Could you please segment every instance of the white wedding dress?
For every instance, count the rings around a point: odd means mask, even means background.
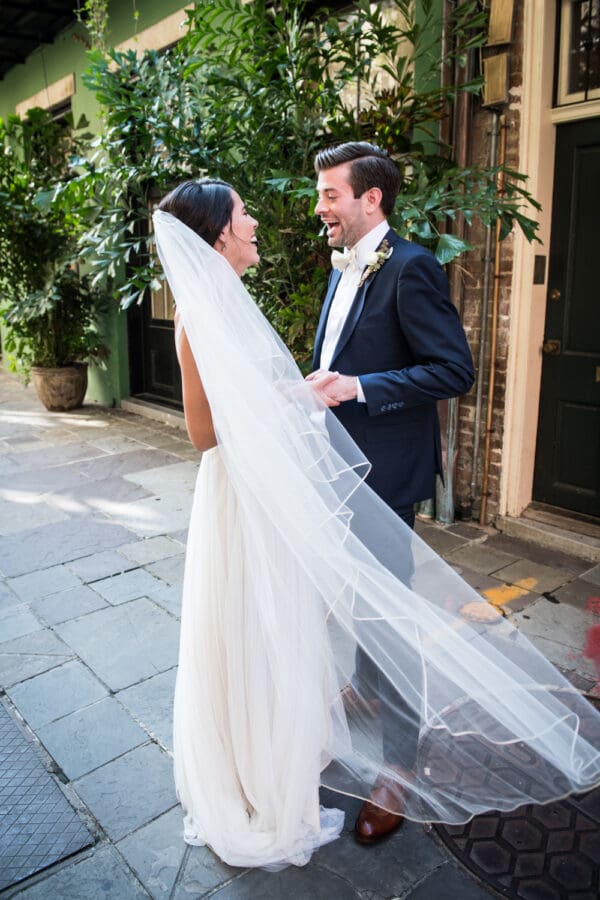
[[[332,743],[330,709],[339,692],[334,671],[321,672],[311,664],[315,649],[322,656],[327,639],[321,605],[314,591],[307,595],[303,576],[286,564],[286,583],[274,585],[262,568],[264,530],[254,528],[262,511],[241,507],[217,447],[202,456],[188,541],[181,629],[180,663],[175,704],[175,774],[178,793],[187,812],[184,838],[190,843],[209,843],[218,856],[236,867],[287,862],[305,864],[315,847],[338,836],[344,821],[339,811],[328,811],[320,821],[318,790],[325,752]],[[274,534],[268,553],[285,553]],[[282,633],[296,639],[281,642]]]
[[[364,799],[380,770],[405,789],[407,818],[457,824],[489,809],[509,810],[527,802],[546,802],[600,783],[600,716],[544,657],[499,614],[473,621],[491,609],[363,483],[369,465],[335,418],[319,401],[227,262],[198,236],[171,215],[154,213],[157,247],[211,407],[219,446],[202,456],[188,536],[174,720],[175,781],[185,813],[184,836],[189,843],[206,843],[230,866],[304,865],[316,848],[338,836],[344,822],[341,811],[319,807],[319,785]],[[394,689],[417,713],[421,722],[418,765],[409,780],[382,760],[380,720],[360,707],[347,716],[338,692],[353,674],[355,646],[360,645]]]

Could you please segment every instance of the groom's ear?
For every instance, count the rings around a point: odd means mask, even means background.
[[[371,187],[364,192],[362,196],[364,203],[364,208],[367,213],[373,213],[381,206],[382,196],[382,192],[380,188],[376,187]]]

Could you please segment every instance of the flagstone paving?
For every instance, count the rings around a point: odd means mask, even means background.
[[[55,626],[55,631],[62,639],[110,689],[115,691],[139,682],[144,679],[172,667],[177,661],[178,637],[178,622],[163,609],[146,598],[140,598],[112,607],[106,607],[65,623]]]
[[[48,671],[27,679],[7,690],[8,695],[32,729],[36,729],[108,696],[108,691],[96,677],[79,660],[71,660]]]
[[[32,393],[0,370],[0,675],[1,703],[22,722],[55,786],[75,804],[91,830],[94,845],[43,869],[6,889],[2,895],[62,900],[214,897],[230,900],[242,898],[349,898],[431,900],[482,900],[496,894],[457,863],[430,828],[408,823],[385,843],[369,848],[357,847],[350,832],[360,803],[350,798],[322,798],[346,809],[346,826],[340,839],[321,849],[306,867],[271,873],[226,867],[205,847],[187,847],[182,840],[182,813],[175,798],[172,775],[172,707],[176,672],[186,531],[199,459],[182,430],[120,411],[88,406],[74,413],[48,414]],[[582,652],[589,628],[600,623],[600,567],[551,553],[470,523],[441,526],[418,520],[417,530],[470,584],[501,609],[582,688],[594,690],[598,672]]]

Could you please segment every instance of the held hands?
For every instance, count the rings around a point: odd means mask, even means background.
[[[336,372],[331,372],[327,370],[319,369],[309,374],[305,379],[325,404],[329,407],[334,407],[347,400],[356,399],[357,395],[356,377],[342,375]]]

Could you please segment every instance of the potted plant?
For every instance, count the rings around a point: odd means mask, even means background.
[[[28,381],[31,375],[41,400],[49,410],[73,409],[82,404],[87,386],[87,362],[104,360],[108,352],[100,334],[98,322],[108,302],[105,293],[92,286],[90,276],[79,272],[78,240],[87,225],[89,213],[68,190],[70,166],[80,151],[85,137],[76,137],[69,122],[55,122],[45,111],[37,109],[29,112],[24,120],[12,116],[5,122],[0,119],[0,204],[4,212],[0,222],[0,312],[6,328],[4,346],[9,355],[9,366]]]

